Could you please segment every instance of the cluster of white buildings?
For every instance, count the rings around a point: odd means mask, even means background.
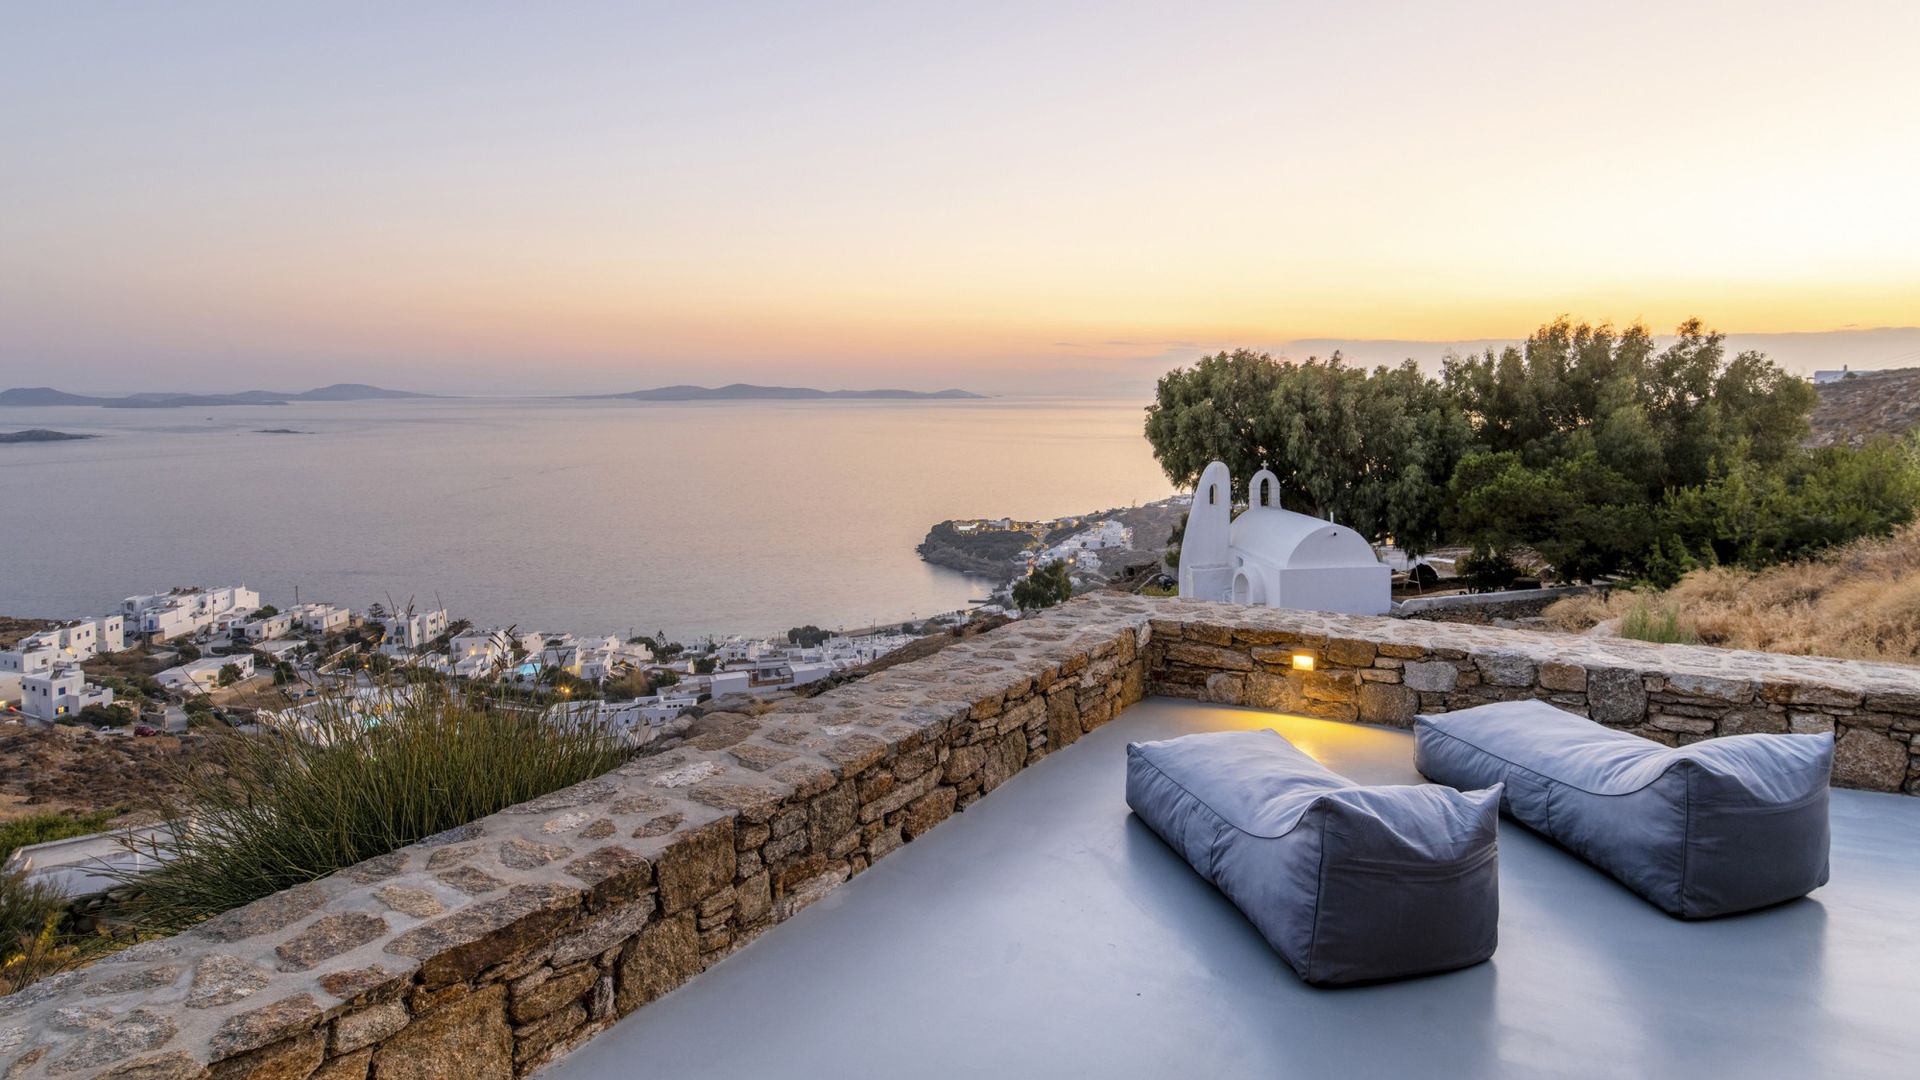
[[[262,606],[258,592],[242,585],[222,588],[180,588],[165,593],[127,597],[121,606],[127,634],[154,642],[211,631],[231,631]]]
[[[855,637],[834,636],[810,647],[763,639],[729,638],[714,644],[709,658],[715,662],[715,671],[705,674],[690,672],[684,677],[690,687],[716,696],[734,692],[765,693],[791,689],[827,678],[839,671],[862,666],[913,641],[911,636],[898,633],[881,633]]]
[[[629,671],[672,672],[677,681],[652,695],[625,702],[575,702],[560,706],[567,719],[604,724],[642,742],[707,697],[739,692],[764,694],[801,687],[866,664],[913,641],[908,633],[837,635],[808,646],[773,639],[728,638],[668,663],[657,658],[647,642],[618,637],[528,632],[507,628],[463,629],[448,636],[453,625],[445,609],[397,612],[375,620],[383,632],[379,651],[406,664],[465,679],[531,683],[555,669],[598,684]],[[160,687],[193,696],[254,677],[261,668],[308,652],[319,638],[354,625],[349,609],[325,603],[301,603],[284,610],[263,607],[259,593],[242,585],[220,588],[186,588],[126,598],[119,612],[31,634],[0,654],[0,705],[14,705],[30,718],[48,721],[113,701],[113,691],[87,683],[79,664],[99,653],[120,651],[132,645],[190,639],[233,650],[181,663],[154,676]],[[1076,553],[1126,544],[1126,531],[1111,522],[1070,539]]]
[[[580,638],[568,633],[538,633],[499,628],[465,630],[450,637],[446,652],[417,655],[415,649],[399,642],[418,640],[423,630],[402,625],[400,637],[382,644],[393,655],[410,655],[409,663],[464,678],[477,679],[503,675],[517,682],[532,682],[549,669],[557,669],[584,680],[600,682],[630,668],[643,668],[652,664],[655,656],[645,643],[625,641],[614,635]],[[437,638],[447,627],[444,611],[429,613],[427,626],[438,626],[432,637]]]
[[[126,648],[123,616],[116,614],[78,621],[28,635],[9,649],[0,650],[0,704],[15,707],[32,720],[51,721],[92,707],[112,704],[113,691],[88,684],[79,664],[103,652],[117,652]]]
[[[283,640],[295,632],[315,636],[346,628],[353,618],[347,609],[327,604],[305,603],[282,612],[263,611],[259,592],[241,585],[220,588],[181,588],[159,593],[126,597],[118,612],[76,621],[25,636],[10,649],[0,650],[0,707],[16,708],[29,719],[48,722],[114,701],[113,691],[87,683],[80,665],[99,654],[119,652],[141,642],[157,643],[189,638],[245,645],[281,660],[302,649],[302,643]],[[205,692],[218,685],[221,670],[232,664],[244,678],[254,675],[255,658],[245,650],[206,658],[160,671],[155,677],[161,686],[187,693]]]
[[[1098,571],[1102,566],[1099,552],[1132,547],[1132,530],[1117,520],[1109,519],[1099,522],[1052,545],[1016,556],[1015,561],[1029,568],[1055,561],[1065,562],[1083,571]]]

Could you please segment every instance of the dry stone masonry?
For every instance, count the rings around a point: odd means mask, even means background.
[[[540,1068],[730,953],[1149,693],[1405,727],[1416,712],[1531,696],[1670,743],[1744,731],[1835,731],[1840,738],[1837,783],[1920,795],[1920,669],[1593,640],[1441,624],[1103,596],[1088,598],[826,693],[751,713],[709,714],[687,745],[280,894],[0,1000],[0,1080],[511,1080]]]
[[[1156,606],[1150,621],[1149,692],[1339,720],[1408,727],[1417,713],[1454,710],[1501,700],[1538,698],[1606,724],[1674,746],[1721,735],[1766,732],[1833,732],[1837,738],[1834,782],[1840,786],[1920,795],[1920,668],[1509,630],[1440,622],[1344,616],[1171,602]]]

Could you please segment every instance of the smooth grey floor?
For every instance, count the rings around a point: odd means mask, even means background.
[[[1372,987],[1316,991],[1300,983],[1229,904],[1128,812],[1122,797],[1124,743],[1203,730],[1271,725],[1331,767],[1366,782],[1418,782],[1406,733],[1154,699],[1012,779],[1006,786],[665,998],[646,1007],[543,1073],[543,1080],[739,1077],[1106,1077],[1863,1077],[1920,1075],[1920,798],[1834,791],[1833,882],[1806,899],[1753,914],[1693,924],[1676,921],[1520,826],[1501,823],[1501,944],[1492,962],[1447,975]]]

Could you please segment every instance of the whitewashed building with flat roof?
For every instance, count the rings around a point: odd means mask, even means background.
[[[272,641],[286,636],[291,632],[294,624],[293,616],[289,613],[281,612],[270,616],[249,618],[235,627],[234,634],[237,639],[253,643]]]
[[[225,656],[206,657],[164,670],[155,675],[155,681],[164,688],[186,692],[208,692],[218,687],[221,670],[230,664],[237,668],[242,679],[251,678],[255,673],[255,660],[250,654],[236,653]]]
[[[125,617],[128,631],[156,641],[194,634],[204,630],[235,626],[261,606],[259,593],[242,585],[215,589],[191,588],[164,593],[128,597],[123,602],[121,614]]]
[[[287,613],[292,616],[299,629],[307,634],[324,634],[345,628],[351,622],[351,612],[346,608],[324,603],[304,603],[289,609]]]
[[[448,612],[443,608],[421,613],[392,615],[380,621],[385,633],[382,643],[384,649],[418,649],[426,646],[446,630],[449,624]]]
[[[76,714],[89,706],[104,706],[111,703],[114,696],[112,690],[87,684],[83,670],[76,664],[60,664],[48,670],[22,678],[21,712],[32,719],[51,722],[62,717]]]

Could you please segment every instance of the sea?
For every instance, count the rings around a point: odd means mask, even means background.
[[[85,407],[0,408],[0,431],[44,428],[99,437],[77,442],[0,444],[0,615],[63,618],[110,612],[128,595],[188,585],[246,584],[280,607],[298,600],[447,610],[477,624],[582,633],[656,633],[684,641],[712,635],[778,633],[799,624],[848,629],[929,617],[983,600],[994,582],[926,564],[913,550],[934,523],[958,517],[1046,518],[1160,500],[1173,493],[1143,438],[1144,402],[1000,398],[961,401],[649,402],[501,398],[403,400],[132,410]]]

